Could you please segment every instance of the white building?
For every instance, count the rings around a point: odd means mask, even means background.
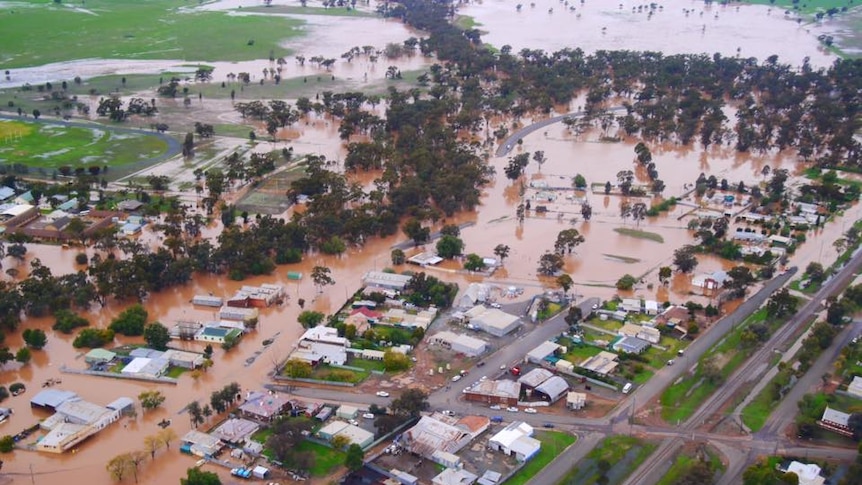
[[[65,452],[118,420],[120,416],[120,411],[97,405],[83,400],[74,399],[62,402],[56,409],[56,413],[39,424],[41,428],[50,431],[36,443],[36,450],[41,451],[55,453]]]
[[[460,468],[446,468],[439,474],[432,478],[432,485],[471,485],[476,482],[478,476],[470,472]]]
[[[854,376],[853,380],[848,387],[847,392],[852,395],[858,398],[862,398],[862,377],[858,376]]]
[[[330,327],[318,326],[309,329],[303,334],[297,344],[296,350],[291,354],[291,358],[297,358],[315,365],[319,363],[325,363],[339,365],[344,365],[347,361],[347,349],[349,346],[349,340],[343,337],[339,337],[337,329]]]
[[[490,285],[479,283],[471,283],[464,292],[458,298],[457,306],[463,308],[470,308],[476,305],[485,303],[488,299],[490,294]]]
[[[487,351],[488,344],[483,340],[466,335],[458,334],[448,331],[443,331],[431,336],[430,342],[459,353],[469,356],[477,356],[482,354]]]
[[[798,485],[824,485],[826,479],[820,475],[821,469],[817,464],[806,464],[796,461],[792,461],[784,472],[787,473],[794,473],[798,476]]]
[[[122,369],[121,374],[129,376],[137,376],[153,378],[161,377],[167,370],[169,366],[168,360],[163,358],[154,359],[143,357],[139,357],[134,359]]]
[[[525,422],[513,422],[502,430],[489,439],[488,445],[492,450],[501,451],[507,455],[514,455],[518,461],[527,461],[537,454],[541,447],[541,443],[532,437],[533,433],[533,428]]]
[[[403,275],[378,271],[368,271],[363,277],[363,284],[366,286],[370,286],[382,288],[390,290],[401,291],[409,282],[413,277],[409,275]]]
[[[517,329],[520,325],[520,321],[518,317],[504,312],[498,309],[481,306],[475,306],[469,310],[464,314],[469,324],[480,330],[495,336],[503,336]]]
[[[586,394],[572,391],[567,393],[566,400],[566,405],[567,409],[574,410],[580,410],[585,406],[586,402]]]
[[[657,328],[646,326],[640,326],[637,333],[636,333],[635,337],[648,342],[652,344],[659,344],[661,337],[661,333]]]
[[[566,348],[556,343],[549,341],[545,341],[529,352],[526,357],[528,362],[538,364],[543,363],[547,357],[557,354],[559,352],[564,353],[566,352]]]

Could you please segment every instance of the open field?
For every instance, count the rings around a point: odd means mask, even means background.
[[[814,13],[820,11],[825,11],[831,8],[836,8],[840,10],[843,7],[851,7],[859,4],[852,4],[846,0],[808,0],[796,3],[792,0],[748,0],[748,3],[772,6],[789,9],[793,9],[799,6],[799,11],[805,13]]]
[[[686,475],[691,468],[698,464],[701,459],[693,449],[691,452],[683,452],[677,455],[671,467],[656,485],[673,485],[679,482],[682,477]],[[712,471],[723,470],[724,467],[718,455],[710,449],[705,450],[706,460]]]
[[[0,26],[4,39],[0,52],[0,61],[6,69],[88,58],[159,59],[238,61],[288,55],[288,50],[280,46],[281,41],[300,34],[301,20],[266,15],[236,16],[221,12],[191,12],[180,8],[189,6],[187,2],[172,0],[150,0],[143,2],[128,0],[90,0],[81,8],[68,4],[58,5],[49,0],[37,0],[25,8],[3,9],[0,13]]]
[[[46,176],[63,166],[75,167],[107,166],[112,168],[155,159],[165,155],[169,149],[168,143],[162,138],[152,135],[106,129],[45,123],[34,123],[6,120],[0,120],[0,164],[19,164],[47,171]]]
[[[292,6],[284,5],[273,5],[267,6],[244,8],[243,11],[248,12],[276,14],[303,15],[343,16],[350,17],[376,17],[377,15],[371,12],[353,9]]]
[[[564,450],[576,441],[576,437],[566,433],[553,431],[537,431],[534,437],[542,443],[541,449],[536,456],[532,459],[522,468],[506,481],[506,485],[522,485],[530,481],[531,478],[554,459]]]
[[[626,436],[614,436],[605,439],[571,470],[568,475],[557,485],[588,485],[600,483],[601,472],[599,462],[604,462],[611,465],[605,475],[608,480],[603,483],[614,484],[622,483],[655,449],[655,444],[638,438]]]

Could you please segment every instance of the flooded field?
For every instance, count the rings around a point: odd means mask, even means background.
[[[302,263],[278,267],[274,274],[236,282],[220,276],[198,276],[192,284],[150,296],[145,304],[151,318],[170,326],[181,320],[209,320],[214,313],[190,305],[195,294],[231,295],[239,286],[266,283],[284,284],[290,299],[285,305],[262,310],[259,328],[228,354],[217,347],[213,367],[197,381],[185,373],[177,386],[158,384],[167,399],[161,408],[131,421],[126,419],[81,445],[76,452],[58,456],[25,451],[4,455],[4,474],[16,483],[64,481],[99,485],[112,483],[104,464],[118,453],[143,448],[143,438],[160,430],[155,423],[169,417],[179,437],[191,428],[187,415],[180,410],[193,399],[208,403],[210,392],[234,380],[245,390],[256,389],[268,381],[267,373],[290,351],[302,329],[296,321],[300,298],[307,300],[304,308],[330,313],[359,287],[363,273],[390,266],[390,248],[406,238],[401,234],[385,239],[376,239],[339,257],[309,254]],[[518,187],[502,175],[508,157],[491,157],[498,176],[486,189],[479,210],[451,218],[450,223],[474,222],[461,232],[468,252],[490,257],[497,243],[511,246],[511,255],[488,282],[502,286],[523,286],[526,298],[555,285],[551,280],[536,276],[538,257],[552,246],[558,232],[576,227],[587,239],[566,261],[565,271],[571,273],[578,295],[608,297],[616,294],[613,284],[626,273],[643,279],[632,294],[680,303],[692,298],[691,275],[675,275],[668,287],[658,284],[657,267],[670,265],[674,249],[694,241],[684,216],[698,201],[688,198],[669,212],[639,223],[620,218],[620,196],[589,193],[584,196],[594,209],[592,221],[582,221],[579,202],[567,199],[563,190],[553,213],[539,215],[532,211],[523,224],[517,223]],[[593,0],[567,5],[546,0],[516,13],[514,1],[487,1],[462,7],[460,13],[474,17],[488,33],[484,39],[495,45],[511,44],[514,48],[650,49],[668,52],[701,52],[760,57],[777,54],[782,61],[797,64],[806,56],[816,65],[828,64],[834,57],[821,50],[813,36],[777,10],[763,7],[704,7],[701,1],[667,1],[651,16],[631,11],[636,2],[607,3]],[[52,319],[29,319],[24,326],[45,329],[50,339],[44,351],[35,351],[32,363],[19,369],[9,363],[0,376],[0,386],[20,381],[29,385],[26,393],[2,403],[16,411],[3,433],[14,434],[47,416],[31,409],[28,401],[48,379],[62,379],[61,389],[73,390],[94,403],[105,404],[121,396],[135,397],[153,384],[62,374],[60,366],[83,368],[83,353],[71,347],[71,337],[51,331]],[[575,137],[558,123],[525,137],[515,152],[544,150],[548,161],[540,168],[531,161],[526,180],[569,188],[574,175],[583,174],[588,184],[614,181],[619,170],[634,169],[634,139],[615,143],[600,142],[597,132]],[[683,195],[701,172],[748,185],[762,181],[761,170],[764,165],[800,173],[790,152],[764,155],[739,154],[731,149],[669,146],[650,146],[660,178],[666,182],[665,197]],[[287,46],[299,53],[336,57],[359,42],[381,48],[388,42],[399,42],[416,33],[395,22],[378,19],[319,16],[308,22],[308,35]],[[168,61],[127,61],[91,60],[15,70],[5,86],[84,76],[179,69]],[[301,123],[278,135],[301,153],[318,153],[338,161],[345,153],[334,123],[323,118]],[[836,255],[832,242],[862,215],[858,204],[824,228],[812,232],[790,262],[803,268],[809,261],[832,261]],[[174,483],[196,460],[176,452],[177,442],[142,466],[139,483]],[[84,269],[73,262],[77,250],[30,243],[26,262],[3,261],[5,269],[18,268],[20,278],[27,275],[29,261],[36,256],[57,275]],[[382,80],[389,62],[358,59],[350,63],[339,60],[330,74],[356,80],[358,85]],[[258,77],[269,60],[215,64],[215,80],[244,70]],[[190,170],[179,160],[154,167],[135,176],[167,175],[175,182],[189,182]],[[229,123],[242,122],[227,100],[190,111]],[[463,285],[483,278],[458,271],[456,262],[426,270],[440,278]],[[93,307],[86,315],[93,326],[105,327],[125,306],[112,302],[105,308]],[[308,277],[314,265],[329,266],[336,284],[319,295]],[[733,264],[711,256],[700,256],[696,273],[730,268]],[[289,60],[284,77],[320,75],[321,70]],[[418,55],[393,63],[403,70],[423,68],[431,61]],[[659,235],[662,242],[619,234],[618,228],[638,229]],[[255,3],[240,0],[216,3],[204,8],[233,7]],[[19,334],[7,336],[5,344],[14,350],[23,346]],[[287,280],[287,271],[301,271],[307,276],[300,282]],[[285,144],[259,143],[255,149],[268,152]],[[220,223],[214,223],[203,232],[213,238],[221,230]],[[146,232],[141,237],[151,245],[160,244],[156,235]],[[366,187],[373,181],[367,173],[353,177]],[[225,143],[217,148],[226,152],[245,140]],[[182,346],[200,351],[204,345],[188,342]],[[117,343],[140,342],[119,336]],[[194,194],[184,199],[194,204]]]
[[[666,0],[652,3],[658,8],[650,12],[649,3],[630,0],[610,1],[588,0],[540,0],[533,2],[514,0],[481,0],[460,8],[458,13],[474,18],[478,28],[484,32],[483,40],[499,48],[508,43],[516,53],[525,48],[546,50],[550,52],[564,48],[579,48],[589,53],[599,50],[659,51],[666,54],[701,53],[729,56],[755,57],[761,60],[776,54],[781,62],[799,66],[807,56],[813,66],[830,65],[836,57],[821,47],[809,26],[797,24],[795,15],[785,15],[783,9],[752,5],[706,5],[701,0]],[[522,3],[520,13],[515,7]]]

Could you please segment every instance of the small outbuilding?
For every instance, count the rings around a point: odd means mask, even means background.
[[[91,365],[98,364],[102,364],[107,363],[113,361],[117,354],[108,350],[100,348],[94,348],[87,353],[84,358],[86,363]]]

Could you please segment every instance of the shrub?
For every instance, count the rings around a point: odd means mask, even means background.
[[[78,348],[86,347],[87,348],[95,348],[104,346],[107,343],[112,341],[114,337],[114,331],[110,329],[85,328],[76,337],[73,342],[73,347]]]
[[[79,265],[83,265],[87,264],[88,260],[88,256],[84,253],[78,253],[75,258],[76,263]]]
[[[128,336],[139,336],[143,335],[145,324],[149,313],[139,304],[135,304],[122,312],[112,321],[108,328],[117,333]]]
[[[62,308],[54,313],[55,319],[55,323],[52,328],[66,334],[72,333],[75,328],[87,326],[90,324],[87,319],[70,311]]]

